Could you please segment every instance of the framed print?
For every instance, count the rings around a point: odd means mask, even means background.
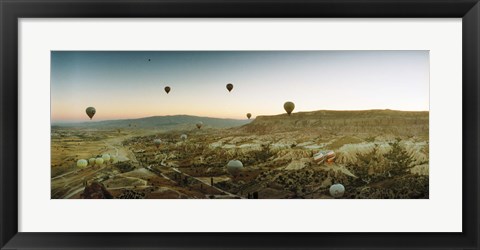
[[[414,1],[406,3],[391,1],[246,1],[145,1],[40,1],[1,1],[2,10],[1,215],[0,249],[60,249],[283,248],[337,249],[342,248],[416,249],[431,248],[478,249],[478,115],[479,5],[477,1]]]

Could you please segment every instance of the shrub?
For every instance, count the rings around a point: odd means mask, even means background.
[[[407,174],[412,166],[412,164],[414,161],[404,148],[402,148],[399,144],[398,138],[395,142],[389,143],[392,147],[391,151],[384,156],[388,162],[386,171],[391,175],[395,175],[395,176]]]

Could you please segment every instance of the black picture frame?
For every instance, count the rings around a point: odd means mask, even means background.
[[[478,114],[480,42],[480,5],[477,0],[311,0],[157,0],[120,0],[116,1],[96,0],[0,0],[1,29],[1,57],[0,148],[0,249],[188,249],[366,249],[479,249],[479,175],[478,154],[479,134]],[[462,133],[463,147],[462,163],[463,177],[463,233],[220,233],[26,233],[18,232],[18,136],[18,18],[53,18],[57,17],[69,18],[93,18],[212,17],[270,18],[274,17],[349,18],[415,18],[462,18],[463,44],[462,56],[463,68],[462,92],[463,96],[463,129]]]

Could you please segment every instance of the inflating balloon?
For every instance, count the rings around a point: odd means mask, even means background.
[[[170,92],[171,88],[168,86],[167,85],[164,89],[167,94]]]
[[[230,93],[233,88],[233,84],[229,83],[226,85],[227,90],[228,90]]]
[[[334,151],[330,150],[326,152],[326,159],[328,163],[333,163],[335,161],[336,155]]]
[[[182,134],[180,137],[180,139],[185,140],[183,141],[187,140],[188,136],[186,134]]]
[[[157,148],[159,148],[161,144],[161,140],[160,139],[156,139],[155,138],[154,143]]]
[[[329,190],[331,196],[336,197],[334,198],[339,198],[343,196],[345,191],[345,187],[341,184],[335,184],[331,186]]]
[[[324,149],[313,155],[313,158],[316,163],[321,164],[325,161],[326,161],[329,163],[333,163],[335,160],[336,155],[334,151],[332,150],[325,151]]]
[[[196,126],[199,130],[203,125],[203,122],[198,122],[196,125]]]
[[[96,112],[96,109],[93,107],[88,107],[86,110],[86,112],[90,119],[92,119]]]
[[[252,113],[247,113],[246,115],[248,119],[250,119],[252,115],[250,114]]]
[[[96,158],[95,160],[95,158],[91,158],[87,161],[90,163],[88,164],[93,166],[95,163]]]
[[[237,173],[243,169],[243,163],[241,161],[237,160],[230,160],[227,165],[227,170],[230,174],[234,175],[239,174]]]
[[[98,164],[99,166],[103,164],[104,163],[104,159],[102,158],[96,158],[95,162],[97,166]]]
[[[104,161],[105,163],[106,161],[106,163],[110,161],[111,158],[109,154],[103,154],[102,157]]]
[[[284,108],[288,115],[290,115],[294,109],[295,108],[295,104],[292,102],[285,102],[284,104]]]
[[[88,165],[88,161],[84,159],[81,159],[77,161],[77,167],[79,167],[83,168],[87,166]]]

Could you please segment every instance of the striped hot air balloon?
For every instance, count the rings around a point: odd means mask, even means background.
[[[327,163],[333,163],[335,160],[336,155],[334,151],[330,150],[326,152],[326,159]]]
[[[324,162],[326,160],[327,156],[326,152],[324,151],[319,151],[319,152],[313,155],[313,158],[316,163],[320,164]]]
[[[314,161],[319,164],[320,164],[326,161],[326,162],[330,163],[334,162],[336,155],[334,151],[332,150],[323,150],[313,155]]]

